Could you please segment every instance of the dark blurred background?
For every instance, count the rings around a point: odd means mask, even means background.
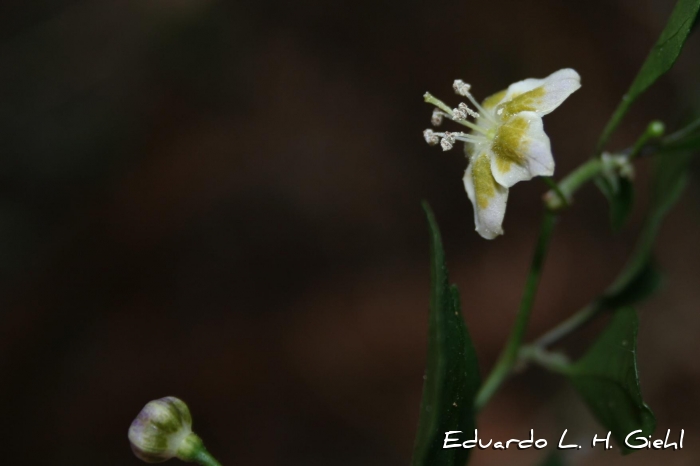
[[[462,77],[480,99],[526,77],[542,77],[569,66],[580,72],[584,86],[544,121],[553,145],[559,178],[589,157],[596,138],[663,27],[674,3],[670,0],[510,1],[375,1],[58,0],[10,1],[0,3],[0,439],[3,465],[138,465],[125,437],[129,423],[147,401],[167,395],[183,397],[193,410],[196,430],[224,465],[408,465],[416,428],[425,360],[429,286],[427,229],[419,201],[430,200],[442,228],[452,277],[462,290],[463,305],[484,373],[491,367],[510,328],[531,257],[545,186],[538,180],[513,187],[503,237],[489,243],[475,234],[471,207],[461,181],[466,162],[458,150],[446,154],[425,144],[421,133],[429,124],[431,110],[421,99],[426,89],[456,105],[450,83]],[[641,307],[639,355],[643,394],[658,416],[658,431],[685,428],[685,450],[631,454],[585,449],[570,456],[573,465],[688,465],[700,462],[700,305],[699,190],[693,183],[663,228],[656,252],[668,278],[666,289]],[[582,306],[612,280],[632,247],[648,197],[648,160],[638,163],[638,204],[629,227],[617,236],[609,232],[605,199],[591,186],[582,191],[557,228],[530,329],[534,337]],[[534,368],[508,382],[479,420],[484,435],[498,439],[526,437],[530,428],[554,444],[565,427],[580,442],[603,432],[564,381]],[[612,148],[628,147],[652,118],[662,118],[672,130],[700,107],[700,36],[695,32],[676,67],[637,103],[614,139]],[[535,465],[546,451],[477,451],[473,465]],[[574,354],[592,342],[595,327],[568,342]]]

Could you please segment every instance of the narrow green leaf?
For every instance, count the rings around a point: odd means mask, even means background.
[[[652,148],[653,152],[658,153],[662,153],[684,151],[689,151],[691,152],[700,150],[700,118],[696,118],[683,128],[665,137]]]
[[[625,282],[625,285],[615,289],[615,292],[609,292],[603,295],[600,299],[600,305],[606,309],[617,309],[635,304],[643,301],[651,296],[659,290],[663,284],[663,276],[654,260],[650,259],[645,262],[643,267],[636,270],[636,273],[630,276],[629,280]]]
[[[661,284],[660,275],[652,262],[652,255],[654,243],[664,219],[672,207],[679,199],[688,182],[688,168],[692,158],[692,154],[679,153],[672,155],[660,155],[655,158],[651,206],[633,253],[630,259],[618,277],[601,298],[600,303],[607,308],[613,308],[628,305],[647,297]]]
[[[610,220],[613,231],[618,231],[623,227],[632,211],[634,203],[634,188],[632,182],[627,178],[614,174],[614,178],[603,176],[598,176],[595,180],[596,184],[606,197],[610,205]]]
[[[598,153],[602,150],[620,123],[634,101],[654,83],[657,79],[670,70],[678,57],[687,38],[700,8],[700,0],[679,0],[676,5],[664,29],[629,89],[618,106],[604,130],[598,144]]]
[[[635,430],[642,429],[642,437],[652,434],[656,425],[656,420],[651,410],[643,401],[640,388],[636,360],[636,345],[638,322],[634,308],[627,307],[616,312],[608,326],[586,354],[569,368],[567,375],[594,415],[604,428],[612,432],[612,435],[625,454],[634,451],[626,447],[624,442],[627,435]]]
[[[558,451],[554,451],[545,458],[543,462],[540,463],[540,466],[565,466],[565,462],[562,456]]]
[[[662,154],[679,152],[684,151],[700,151],[700,132],[697,134],[691,135],[683,139],[676,141],[667,143],[660,146],[656,150],[657,153],[662,153]]]
[[[425,377],[418,429],[411,466],[462,466],[466,464],[471,449],[457,448],[443,449],[446,431],[462,431],[464,434],[452,434],[453,439],[471,437],[475,428],[475,415],[474,402],[480,382],[476,354],[461,313],[459,293],[455,285],[450,286],[439,229],[429,205],[424,202],[423,207],[426,213],[430,230],[431,260],[431,289],[427,367]]]

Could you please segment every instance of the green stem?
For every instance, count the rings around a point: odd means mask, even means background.
[[[664,134],[665,128],[664,124],[661,121],[655,120],[649,124],[644,132],[637,141],[628,155],[628,159],[631,160],[638,156],[644,147],[652,140],[660,138]]]
[[[535,341],[532,345],[539,348],[545,348],[564,338],[596,317],[604,308],[595,302],[588,305],[547,332]]]
[[[204,448],[200,448],[193,457],[192,461],[196,462],[203,466],[223,466]]]
[[[570,369],[570,363],[567,357],[561,353],[548,351],[541,347],[533,345],[524,345],[520,351],[519,356],[522,361],[531,361],[552,372],[566,374]]]
[[[562,208],[567,208],[569,205],[569,200],[565,194],[561,190],[559,186],[551,177],[546,176],[541,178],[550,189],[558,198],[561,203]]]
[[[684,128],[666,137],[662,141],[662,143],[665,144],[673,143],[679,141],[692,134],[696,131],[700,131],[700,117]]]
[[[556,218],[556,212],[568,206],[574,193],[586,183],[600,174],[603,168],[603,163],[599,157],[594,157],[577,168],[556,185],[551,179],[545,181],[552,188],[543,198],[547,208],[540,230],[540,234],[514,327],[507,343],[496,364],[479,391],[475,403],[477,411],[484,407],[507,377],[517,362],[523,341],[541,274],[542,267],[548,248]],[[606,309],[606,295],[617,291],[625,285],[645,263],[656,232],[652,226],[659,222],[651,222],[646,229],[642,232],[637,251],[616,281],[605,294],[542,336],[533,344],[524,348],[534,348],[528,353],[532,359],[543,364],[552,362],[544,352],[544,348],[563,338],[592,320]],[[663,125],[657,122],[652,122],[636,147],[632,149],[632,153],[638,152],[651,138],[660,136],[663,132]],[[560,370],[564,366],[557,366]]]
[[[580,166],[558,183],[559,193],[553,190],[547,193],[544,199],[545,203],[550,210],[556,211],[566,207],[561,198],[562,197],[567,200],[570,205],[572,196],[583,184],[589,181],[600,173],[603,167],[601,160],[597,157],[591,159]]]
[[[605,147],[610,138],[617,128],[630,107],[632,100],[625,94],[622,101],[618,106],[605,127],[597,144],[595,152],[596,156],[600,155]]]
[[[520,347],[523,342],[540,279],[543,266],[556,220],[556,214],[548,209],[544,214],[534,255],[515,323],[507,343],[494,368],[482,386],[476,398],[476,409],[479,410],[484,407],[506,378],[517,360]]]

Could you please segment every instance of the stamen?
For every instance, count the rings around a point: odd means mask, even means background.
[[[431,95],[430,93],[426,92],[424,95],[424,101],[434,105],[444,112],[444,115],[463,125],[468,127],[473,130],[481,133],[488,136],[488,132],[484,129],[468,121],[464,120],[455,120],[452,114],[452,110],[445,104],[440,100]]]
[[[470,100],[481,113],[483,115],[490,121],[494,123],[496,123],[494,119],[491,117],[491,113],[487,110],[482,107],[471,94],[472,93],[467,93],[466,97]]]
[[[454,137],[456,138],[455,139],[460,141],[474,143],[474,144],[483,142],[487,139],[481,136],[476,136],[470,135],[463,133],[459,133],[459,135]]]
[[[458,79],[454,81],[453,86],[454,91],[459,95],[465,96],[465,98],[468,94],[471,87],[472,86],[459,79]]]
[[[490,136],[489,135],[488,131],[467,120],[454,120],[457,122],[465,126],[486,136]]]
[[[445,113],[436,108],[433,111],[431,119],[431,122],[433,126],[439,126],[442,124]]]
[[[459,121],[468,119],[467,118],[467,112],[463,110],[460,105],[460,107],[456,108],[452,110],[452,116],[454,121]]]
[[[451,109],[445,104],[440,100],[431,95],[430,93],[426,92],[423,97],[425,102],[429,103],[434,105],[445,112],[446,114],[450,115],[451,113]]]
[[[444,150],[450,150],[456,141],[468,142],[475,144],[482,143],[487,139],[482,136],[476,136],[462,132],[455,133],[447,132],[434,132],[431,130],[424,131],[424,136],[429,144],[433,145],[437,138],[442,138],[440,142]]]
[[[443,151],[447,151],[453,148],[455,141],[455,136],[451,135],[453,133],[445,132],[443,137],[440,143],[443,150]]]
[[[423,133],[426,142],[430,145],[436,145],[439,141],[439,137],[434,133],[432,129],[425,129]]]
[[[464,103],[460,103],[458,107],[458,108],[464,112],[468,115],[476,119],[480,117],[480,114],[470,108]]]
[[[467,97],[471,102],[484,117],[493,123],[497,123],[496,122],[491,115],[491,113],[482,107],[475,99],[470,92],[471,86],[460,79],[454,81],[453,86],[454,89],[457,94]]]

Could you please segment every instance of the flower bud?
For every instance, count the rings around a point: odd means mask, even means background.
[[[166,397],[147,403],[130,426],[128,434],[132,449],[136,456],[147,463],[155,463],[162,462],[174,457],[187,461],[191,460],[198,450],[204,449],[202,443],[198,436],[192,432],[192,419],[187,405],[180,399],[173,397]]]

